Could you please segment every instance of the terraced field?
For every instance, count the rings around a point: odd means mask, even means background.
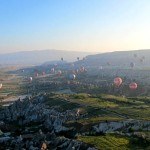
[[[84,142],[95,146],[97,149],[102,150],[131,150],[140,149],[140,147],[137,148],[137,146],[132,144],[131,145],[131,141],[130,138],[123,136],[118,135],[114,135],[108,134],[109,135],[101,136],[84,136],[78,137],[78,139]]]

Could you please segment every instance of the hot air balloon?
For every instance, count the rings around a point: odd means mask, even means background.
[[[131,68],[134,68],[135,64],[136,63],[131,62],[130,65]]]
[[[133,82],[129,84],[129,88],[132,90],[136,90],[138,86],[137,83]]]
[[[29,77],[29,82],[31,83],[33,79],[32,77]]]
[[[54,73],[55,71],[55,69],[53,68],[51,68],[51,73]]]
[[[122,83],[122,79],[120,77],[116,77],[114,80],[114,82],[115,86],[119,87]]]
[[[69,77],[70,80],[75,80],[76,76],[75,74],[70,74]]]
[[[62,71],[60,70],[58,70],[57,74],[59,77],[62,73]]]
[[[3,86],[1,82],[0,87],[0,89],[2,89],[2,85]]]

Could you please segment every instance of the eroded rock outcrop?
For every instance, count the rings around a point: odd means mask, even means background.
[[[40,135],[42,134],[31,135],[33,136],[32,138],[26,137],[25,136],[25,135],[14,138],[3,138],[3,141],[0,141],[1,142],[0,144],[3,144],[1,148],[3,149],[7,148],[8,149],[12,149],[12,148],[16,150],[22,149],[37,150],[42,150],[40,149],[47,150],[81,150],[95,150],[97,149],[93,148],[86,144],[82,142],[76,140],[70,139],[63,137],[58,137],[53,133],[49,133]]]
[[[129,120],[109,122],[102,122],[97,125],[93,126],[94,131],[98,133],[102,132],[104,133],[115,132],[115,131],[130,132],[131,130],[133,131],[137,131],[141,129],[144,131],[150,131],[150,121],[135,120],[129,119]]]
[[[59,112],[53,108],[49,108],[43,103],[44,101],[44,96],[40,96],[42,95],[39,96],[35,98],[27,98],[21,101],[21,100],[16,101],[16,102],[5,109],[1,112],[1,114],[0,119],[4,121],[10,121],[8,122],[19,121],[17,122],[21,125],[24,125],[32,122],[36,122],[40,123],[40,122],[44,124],[46,128],[53,129],[57,132],[59,132],[62,130],[67,130],[64,126],[63,128],[63,123],[68,120],[75,119],[75,112],[71,111]]]
[[[94,150],[96,149],[82,142],[72,139],[67,138],[62,135],[60,135],[60,133],[64,133],[71,130],[63,125],[67,121],[76,120],[76,112],[71,110],[68,110],[64,112],[60,112],[54,107],[49,107],[45,105],[45,95],[39,95],[39,96],[27,98],[20,100],[20,99],[4,109],[0,112],[1,113],[0,118],[0,129],[1,133],[0,138],[1,149],[11,149],[20,150],[20,149],[24,150],[28,149],[29,150],[54,150],[58,149],[63,150]],[[3,131],[5,132],[9,132],[9,134],[3,133]],[[16,129],[13,128],[15,127]]]

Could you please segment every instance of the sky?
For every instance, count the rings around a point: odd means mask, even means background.
[[[65,50],[96,52],[104,52],[126,50],[150,49],[150,0],[0,0],[0,53],[6,53],[19,51],[52,49]]]

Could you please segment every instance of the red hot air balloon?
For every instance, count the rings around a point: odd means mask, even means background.
[[[122,79],[120,77],[116,77],[114,80],[114,82],[115,86],[119,87],[122,83]]]
[[[137,83],[133,82],[129,84],[129,88],[132,90],[136,90],[138,86]]]

